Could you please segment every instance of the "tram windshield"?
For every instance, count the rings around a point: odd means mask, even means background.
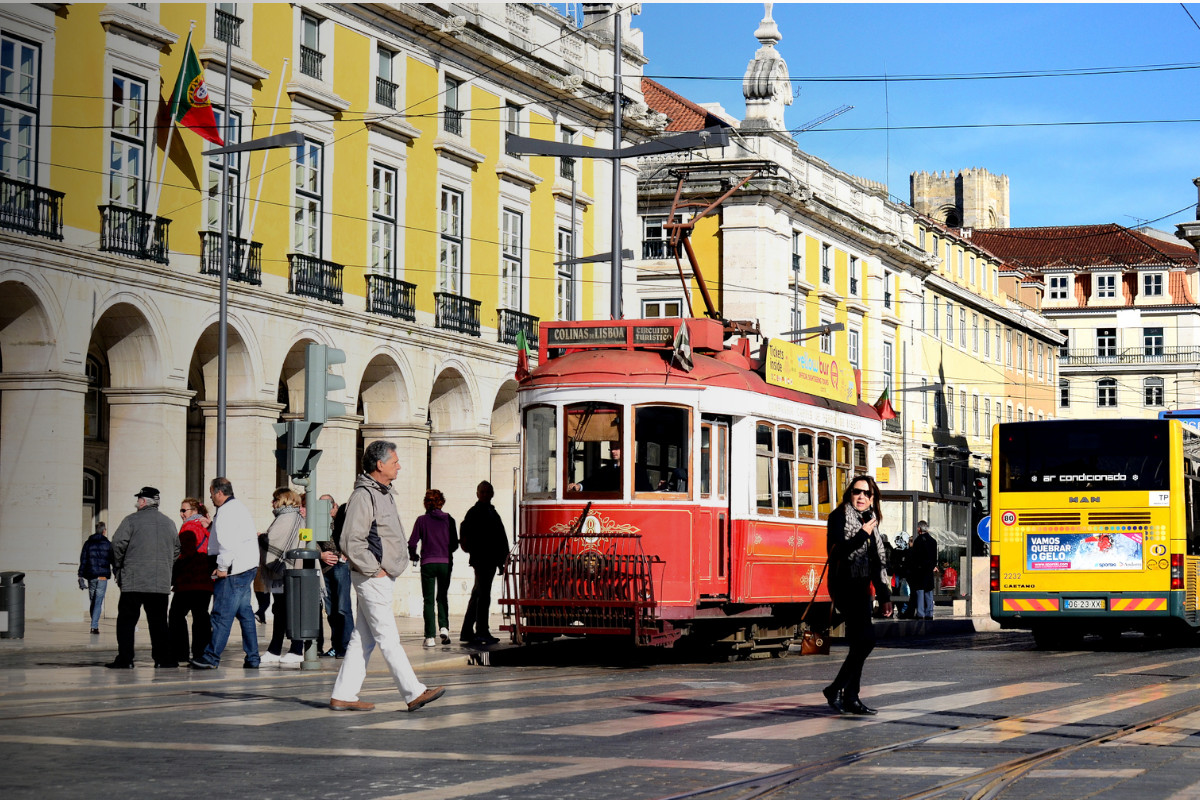
[[[620,497],[622,493],[622,411],[620,407],[596,403],[585,403],[566,406],[564,411],[567,464],[566,488],[569,493],[583,493],[590,497]]]
[[[635,421],[636,453],[634,465],[635,492],[663,492],[685,494],[689,491],[689,444],[691,428],[690,409],[667,406],[640,406],[635,409],[634,417]]]

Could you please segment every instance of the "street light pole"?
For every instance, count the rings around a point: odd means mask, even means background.
[[[612,260],[610,302],[610,313],[613,320],[623,318],[621,231],[621,184],[622,162],[620,154],[622,130],[622,103],[623,91],[622,68],[622,32],[620,3],[614,3],[614,73],[613,96],[614,106],[613,149],[617,155],[612,161],[613,175],[612,196],[612,217],[611,246]]]

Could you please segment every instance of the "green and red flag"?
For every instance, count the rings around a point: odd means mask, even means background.
[[[203,138],[222,147],[224,142],[220,134],[205,82],[203,70],[189,39],[184,56],[184,60],[172,94],[171,118],[191,129]]]
[[[889,391],[886,387],[874,405],[874,407],[880,415],[881,419],[890,419],[899,417],[897,413],[892,406],[889,395]]]
[[[524,330],[519,330],[517,337],[517,343],[518,353],[515,377],[516,381],[523,381],[530,375],[529,362],[529,345]]]

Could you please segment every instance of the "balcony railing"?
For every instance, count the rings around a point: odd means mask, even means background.
[[[1200,364],[1200,346],[1144,346],[1129,348],[1120,351],[1091,349],[1069,349],[1065,354],[1060,351],[1059,362],[1061,366],[1102,365],[1144,364],[1167,363],[1171,364],[1190,363]]]
[[[99,206],[102,217],[100,251],[114,252],[163,264],[168,264],[168,228],[170,220],[160,217],[153,219],[149,213],[114,205]],[[153,223],[153,235],[149,236]]]
[[[388,108],[396,109],[396,98],[397,84],[381,77],[376,77],[376,102]]]
[[[566,157],[559,157],[560,177],[567,180],[573,180],[575,176],[575,159]]]
[[[676,258],[680,251],[679,246],[672,248],[668,239],[643,239],[642,259],[671,259]]]
[[[859,294],[858,285],[858,279],[855,277],[850,277],[849,282],[849,294],[856,296]]]
[[[822,284],[830,284],[832,277],[832,271],[830,266],[826,265],[822,265],[821,270],[821,280]]]
[[[891,292],[884,291],[883,296],[883,306],[887,309],[892,310],[892,296]]]
[[[320,80],[322,77],[322,65],[325,54],[301,44],[300,49],[300,72],[304,75]]]
[[[309,255],[297,253],[289,253],[287,257],[290,265],[289,286],[289,293],[325,301],[339,305],[343,304],[342,295],[342,265],[326,261]]]
[[[220,41],[225,42],[235,47],[240,47],[240,27],[243,21],[240,17],[220,9],[215,9],[214,22],[214,37]]]
[[[455,135],[462,135],[462,120],[464,115],[463,111],[447,107],[443,111],[443,130],[448,133]]]
[[[63,240],[63,227],[62,208],[64,193],[48,189],[0,175],[0,228],[58,240]]]
[[[518,339],[518,332],[524,331],[528,344],[535,352],[538,348],[538,332],[539,318],[534,316],[510,309],[500,308],[498,312],[498,341],[507,344],[516,344]]]
[[[460,295],[439,292],[435,295],[435,327],[450,330],[476,337],[480,337],[480,302]]]
[[[261,285],[261,255],[262,243],[252,242],[236,237],[229,237],[228,242],[228,279],[258,286]],[[210,231],[201,231],[201,274],[220,276],[220,258],[221,238],[219,233]]]
[[[902,431],[901,422],[899,418],[888,418],[883,421],[885,431],[892,433],[901,433]]]
[[[416,285],[401,280],[378,274],[366,274],[367,288],[366,311],[415,322],[415,295]]]
[[[802,269],[802,255],[794,253],[792,256],[792,271],[798,271]]]

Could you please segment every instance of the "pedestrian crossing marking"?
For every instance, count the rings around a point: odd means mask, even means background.
[[[791,740],[844,731],[852,727],[905,720],[931,713],[950,712],[984,703],[998,701],[1075,686],[1075,683],[1044,682],[1026,682],[905,702],[880,708],[877,716],[869,717],[855,717],[831,716],[753,728],[712,736],[719,739]],[[824,702],[823,695],[812,695],[810,702]]]
[[[593,736],[612,736],[700,722],[733,718],[761,714],[765,715],[792,712],[798,707],[818,703],[825,705],[825,698],[819,693],[803,694],[769,699],[699,708],[676,710],[639,716],[532,731],[539,734]],[[871,687],[876,695],[892,694],[942,686],[951,684],[947,682],[900,681]]]
[[[1158,663],[1147,665],[1143,665],[1101,674],[1105,676],[1113,676],[1153,672],[1178,665],[1200,661],[1200,657],[1190,657],[1188,658]]]
[[[655,697],[620,695],[535,704],[519,708],[510,707],[480,710],[476,702],[471,710],[457,713],[423,717],[417,720],[405,719],[355,726],[355,729],[396,729],[428,731],[493,722],[508,722],[545,716],[574,713],[583,713],[635,706],[672,704],[682,700],[708,699],[714,694],[708,687],[673,692]],[[819,683],[817,681],[799,681],[790,679],[742,685],[741,689],[724,691],[728,693],[791,688],[799,685]],[[780,698],[768,702],[775,703],[784,702],[789,698]],[[546,693],[542,692],[535,696],[544,697]]]
[[[285,722],[327,717],[331,712],[323,702],[319,707],[308,706],[253,714],[241,714],[211,718],[187,720],[192,723],[203,724],[243,726],[262,726]],[[477,691],[462,693],[452,691],[437,701],[437,708],[465,705],[477,706],[481,703],[546,697],[547,689],[534,690],[528,689],[481,693]],[[610,691],[623,691],[631,689],[670,685],[678,685],[678,679],[656,678],[648,679],[599,683],[581,683],[573,686],[555,687],[548,690],[559,696],[587,695]],[[376,703],[375,713],[403,711],[408,707],[403,700],[390,700]],[[389,684],[388,689],[363,692],[363,695],[386,694],[393,697],[397,696],[394,686]],[[267,703],[294,702],[293,698],[263,699]],[[562,680],[581,680],[576,676]],[[475,688],[467,684],[463,689]]]
[[[1182,716],[1160,725],[1132,733],[1110,742],[1106,742],[1103,746],[1145,745],[1164,746],[1176,745],[1193,737],[1200,732],[1200,712],[1194,712]],[[1195,743],[1200,747],[1200,741]]]
[[[949,732],[933,740],[940,744],[993,744],[1067,725],[1080,723],[1108,713],[1120,711],[1195,690],[1200,688],[1196,683],[1171,683],[1146,686],[1085,702],[1077,703],[1023,717],[1006,719],[968,730]]]

